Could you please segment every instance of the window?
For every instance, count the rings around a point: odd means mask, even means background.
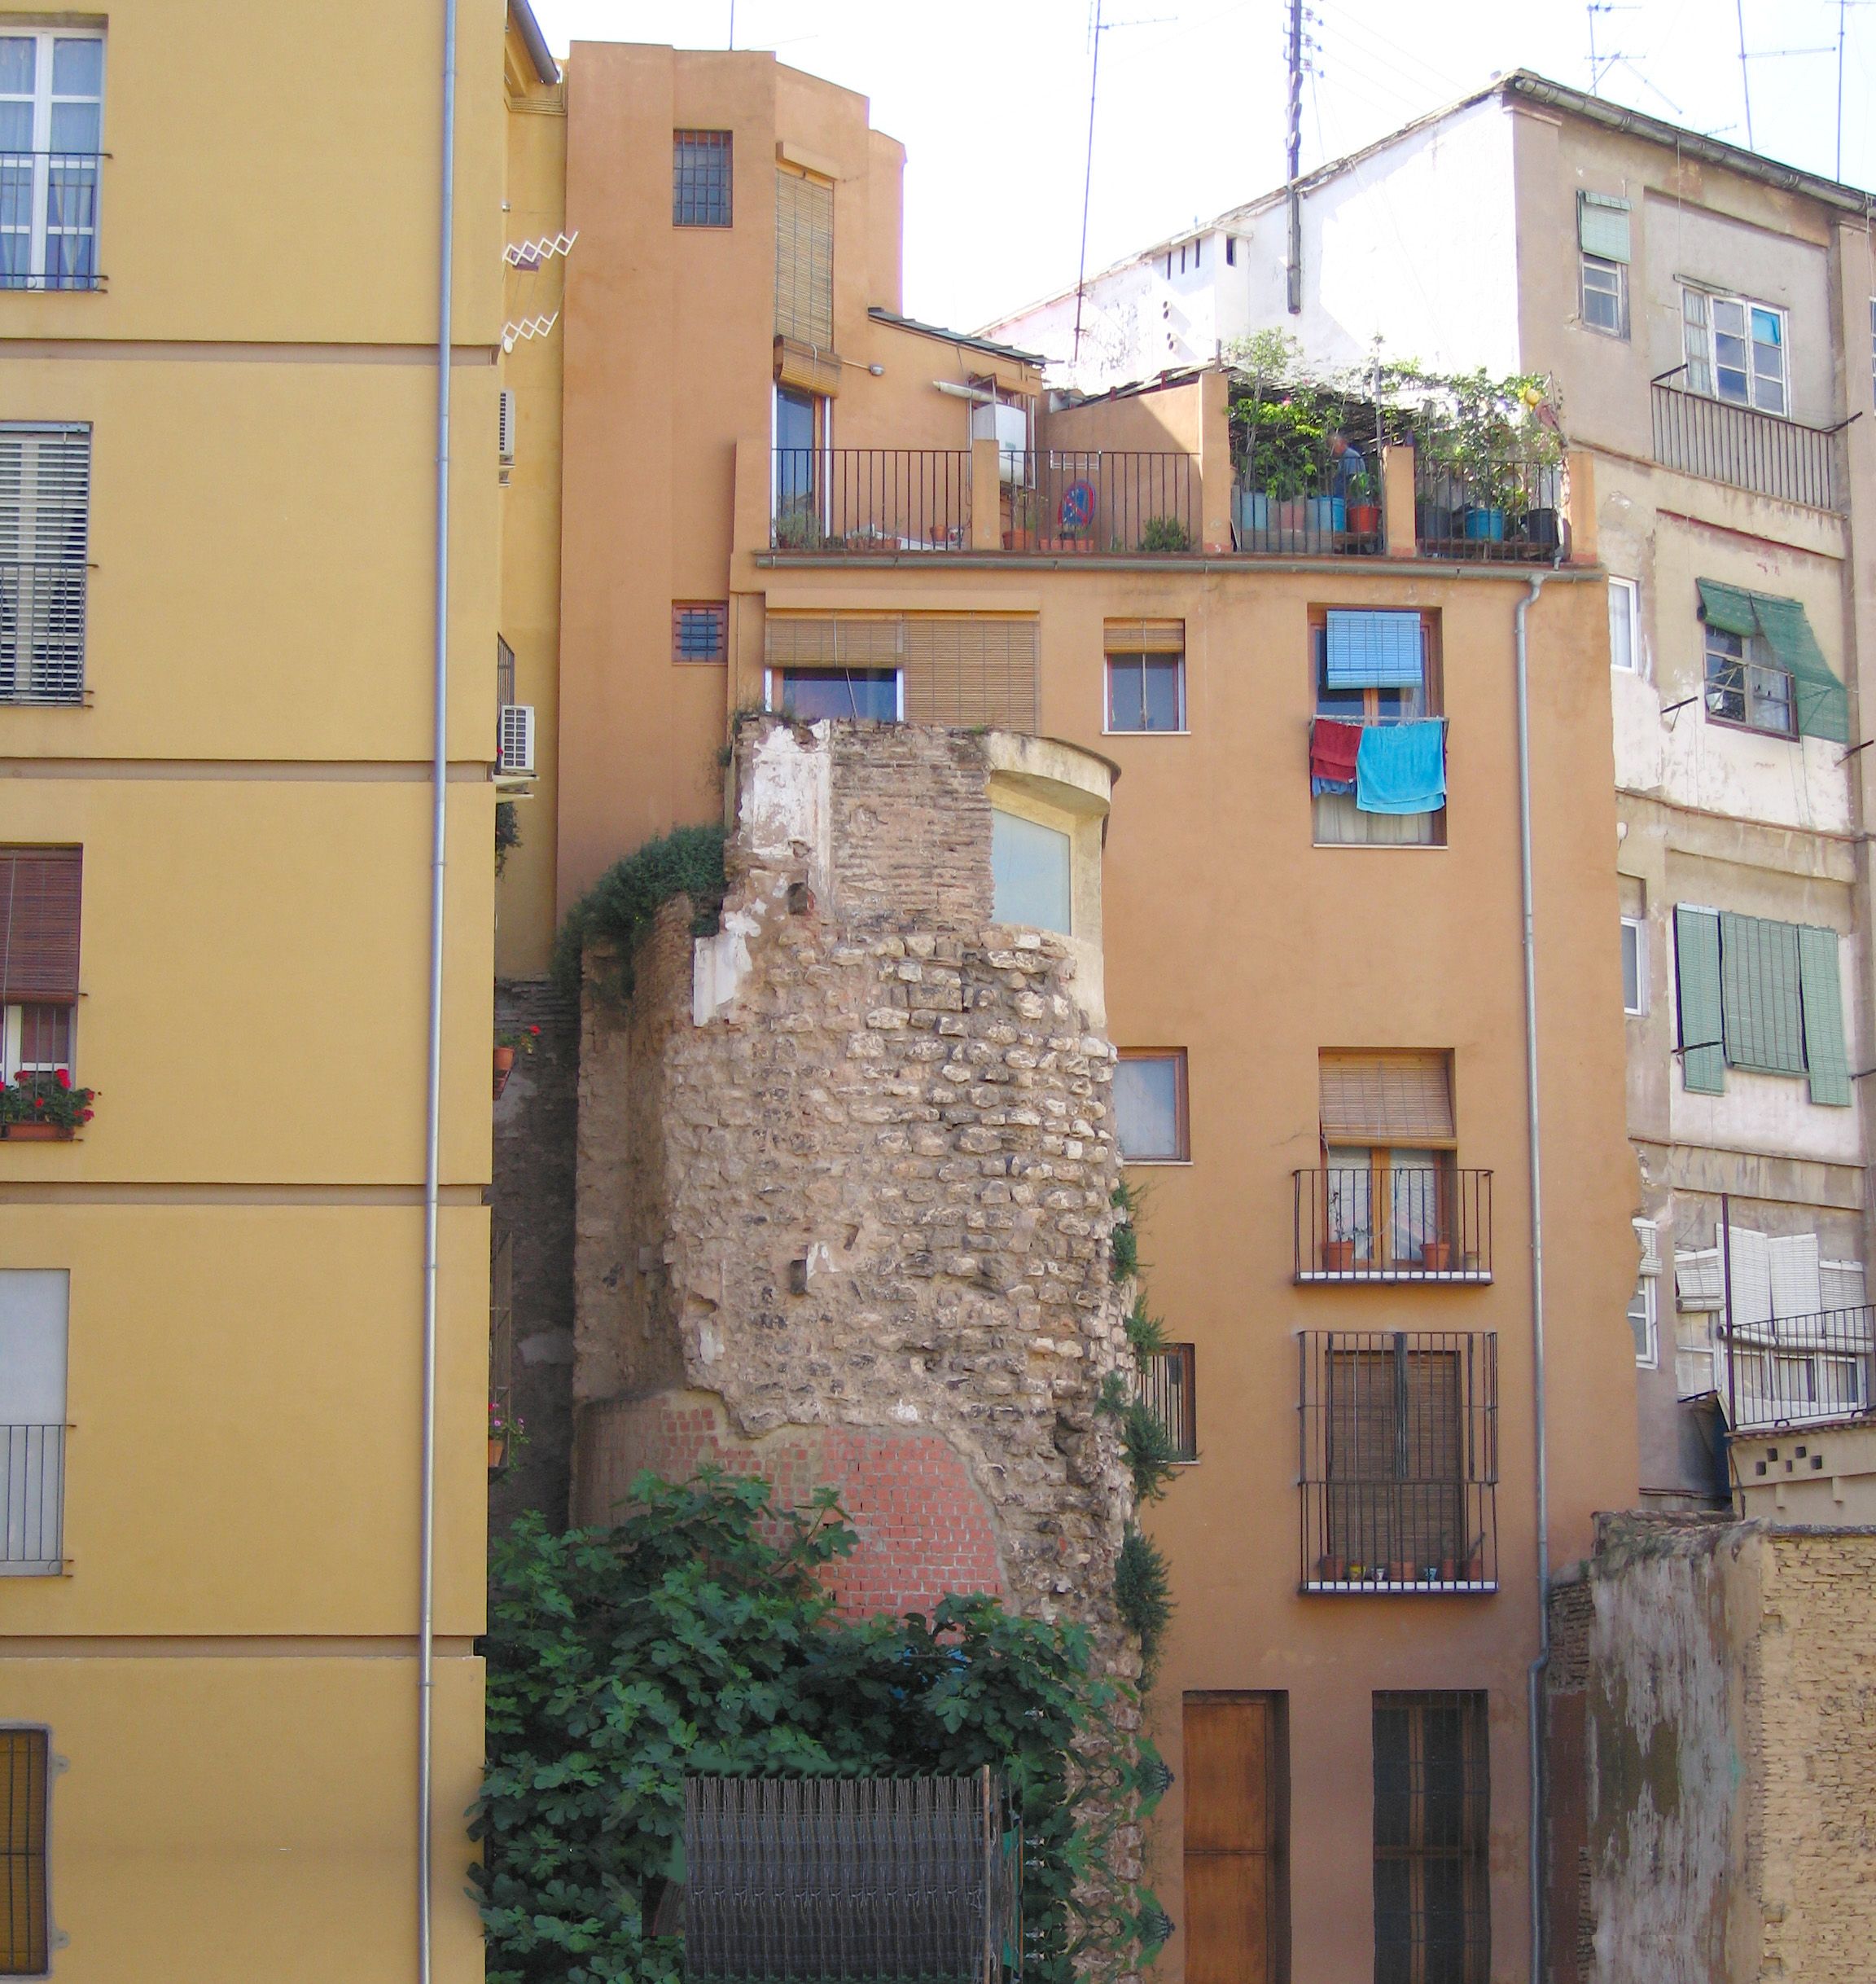
[[[1640,1015],[1647,1011],[1647,963],[1646,926],[1642,919],[1624,916],[1621,920],[1621,946],[1624,1008],[1626,1014]]]
[[[1608,608],[1611,667],[1628,671],[1639,672],[1641,659],[1639,630],[1639,587],[1637,581],[1611,577],[1608,582]]]
[[[775,479],[774,497],[775,542],[780,548],[812,549],[824,540],[825,530],[818,450],[826,445],[825,402],[817,397],[791,387],[776,386],[774,401]]]
[[[1850,741],[1847,691],[1821,654],[1801,602],[1701,578],[1697,582],[1699,616],[1705,629],[1707,708],[1709,717],[1782,735],[1816,736],[1847,745]]]
[[[1184,1050],[1121,1049],[1112,1084],[1117,1136],[1124,1161],[1128,1164],[1188,1161],[1190,1156],[1187,1120],[1186,1056]]]
[[[1794,684],[1791,674],[1770,658],[1756,637],[1746,637],[1710,625],[1705,630],[1706,709],[1710,718],[1782,736],[1795,736]]]
[[[726,602],[675,602],[673,608],[673,660],[678,662],[721,663],[726,659],[727,605]]]
[[[1680,1051],[1684,1087],[1691,1092],[1723,1093],[1726,1066],[1756,1072],[1808,1076],[1812,1102],[1847,1108],[1852,1100],[1845,1041],[1837,932],[1827,928],[1793,925],[1682,904],[1675,909]]]
[[[1110,621],[1106,624],[1107,731],[1111,733],[1182,732],[1186,729],[1185,705],[1184,621]]]
[[[1780,416],[1787,413],[1786,314],[1781,309],[1685,286],[1682,291],[1684,349],[1690,390]]]
[[[84,696],[91,435],[85,425],[0,424],[0,701],[19,703],[79,703]]]
[[[1487,1696],[1481,1692],[1376,1693],[1373,1706],[1375,1984],[1486,1984],[1490,1973],[1488,1722]]]
[[[1497,1389],[1496,1336],[1491,1332],[1301,1332],[1304,1514],[1301,1585],[1305,1591],[1362,1587],[1475,1589],[1496,1583]]]
[[[1409,612],[1359,612],[1312,608],[1311,634],[1316,718],[1311,734],[1310,770],[1316,845],[1438,845],[1444,843],[1444,753],[1435,625],[1428,617]],[[1367,805],[1363,804],[1361,750],[1370,730],[1389,733],[1369,747],[1370,773]]]
[[[732,223],[732,133],[718,130],[676,130],[673,135],[673,225],[680,226],[729,227]]]
[[[0,1003],[4,1011],[4,1055],[0,1075],[11,1082],[24,1073],[70,1071],[78,980],[81,852],[78,848],[0,848]]]
[[[1238,237],[1227,235],[1225,244],[1227,265],[1234,266],[1237,263],[1238,243]],[[1872,303],[1873,324],[1876,324],[1876,303]]]
[[[1631,255],[1631,212],[1628,200],[1592,191],[1578,195],[1578,222],[1580,256],[1580,318],[1588,327],[1624,340],[1628,336],[1628,274]]]
[[[784,715],[806,722],[830,718],[892,722],[902,720],[903,677],[899,670],[829,668],[784,669],[773,672],[769,707]]]
[[[62,1271],[0,1271],[0,1575],[57,1575],[63,1569],[62,1519],[66,1392],[68,1275]]]
[[[1196,1436],[1195,1349],[1192,1344],[1169,1344],[1149,1354],[1136,1371],[1136,1395],[1166,1432],[1168,1458],[1181,1464],[1195,1463],[1199,1457]]]
[[[1072,934],[1072,845],[1070,834],[996,807],[992,812],[992,854],[994,922]]]
[[[1282,1692],[1188,1692],[1183,1698],[1185,1974],[1192,1984],[1290,1984],[1291,1964],[1289,1847],[1291,1786],[1286,1696]]]
[[[1633,1338],[1637,1366],[1653,1370],[1659,1363],[1657,1293],[1660,1266],[1658,1229],[1655,1222],[1639,1218],[1633,1221],[1641,1257],[1635,1292],[1628,1309],[1628,1318]]]
[[[1876,394],[1876,296],[1870,299],[1869,308],[1871,340],[1872,375],[1873,394]]]
[[[770,612],[765,618],[765,661],[770,674],[770,708],[778,707],[776,676],[780,669],[826,669],[892,670],[902,674],[901,713],[911,721],[963,727],[990,726],[1032,732],[1037,728],[1038,622],[1036,617],[962,614],[792,614]]]
[[[778,168],[776,189],[776,283],[774,329],[777,335],[824,352],[833,346],[832,265],[835,189],[830,182],[785,168]]]
[[[1477,1206],[1469,1205],[1452,1165],[1456,1144],[1449,1056],[1443,1053],[1334,1051],[1319,1056],[1321,1131],[1324,1163],[1314,1213],[1322,1271],[1387,1271],[1396,1275],[1453,1271],[1455,1241],[1459,1244],[1458,1268],[1467,1269],[1466,1253],[1478,1249]]]
[[[49,1969],[50,1929],[46,1858],[50,1770],[49,1735],[44,1728],[0,1727],[0,1975],[42,1976]]]
[[[56,290],[98,288],[97,232],[104,43],[99,34],[48,31],[0,36],[0,288]]]

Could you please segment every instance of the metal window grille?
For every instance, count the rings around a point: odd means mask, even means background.
[[[57,1572],[63,1565],[62,1521],[65,1429],[63,1424],[0,1424],[0,1565],[11,1574]]]
[[[1495,1332],[1300,1332],[1301,1587],[1307,1591],[1475,1591],[1496,1588],[1497,1350]]]
[[[37,1976],[47,1970],[49,1937],[46,1855],[50,1754],[48,1734],[44,1729],[0,1728],[0,1974]]]
[[[1438,1149],[1404,1148],[1377,1151],[1374,1162],[1338,1164],[1293,1173],[1294,1275],[1299,1282],[1405,1281],[1487,1282],[1492,1279],[1492,1171],[1457,1168]]]
[[[1680,385],[1657,379],[1651,385],[1653,459],[1664,466],[1697,477],[1720,481],[1796,504],[1834,511],[1848,507],[1848,486],[1838,428],[1823,428],[1712,397],[1711,362],[1690,336]]]
[[[1876,1309],[1864,1306],[1797,1316],[1722,1323],[1718,1332],[1725,1369],[1725,1387],[1729,1423],[1738,1431],[1760,1431],[1867,1416],[1876,1407]]]
[[[1196,1427],[1195,1345],[1174,1343],[1151,1355],[1136,1373],[1136,1394],[1165,1428],[1174,1459],[1184,1463],[1195,1462],[1199,1457]]]
[[[727,227],[732,222],[732,134],[727,131],[675,130],[673,137],[673,226]]]
[[[100,178],[104,42],[101,35],[48,30],[7,35],[0,49],[0,288],[48,290],[92,289],[101,286],[97,265],[98,204]]]
[[[686,1977],[702,1984],[742,1984],[742,1980],[919,1980],[919,1984],[989,1984],[1021,1975],[1021,1828],[1000,1781],[986,1768],[971,1777],[897,1780],[686,1779],[684,1932]]]
[[[720,663],[727,657],[727,604],[723,602],[678,602],[673,606],[673,660],[677,662]]]
[[[1374,1984],[1486,1984],[1490,1973],[1489,1791],[1487,1697],[1483,1692],[1376,1693],[1373,1703]]]
[[[81,702],[84,696],[91,437],[89,426],[0,424],[0,702],[64,704]]]
[[[512,704],[515,700],[515,657],[512,648],[504,638],[497,634],[497,707]]]

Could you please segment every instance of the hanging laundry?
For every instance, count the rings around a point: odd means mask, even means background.
[[[1366,726],[1361,736],[1357,768],[1357,805],[1361,811],[1391,814],[1416,814],[1436,810],[1445,804],[1444,720],[1436,719]]]
[[[1310,770],[1313,789],[1353,790],[1364,726],[1318,718],[1313,723],[1310,743]]]

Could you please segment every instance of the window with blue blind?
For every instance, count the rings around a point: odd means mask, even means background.
[[[1418,611],[1362,611],[1330,608],[1327,612],[1323,685],[1332,691],[1420,687],[1424,670],[1422,621]]]

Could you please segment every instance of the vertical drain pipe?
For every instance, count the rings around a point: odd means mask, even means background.
[[[1522,891],[1532,1263],[1532,1312],[1535,1434],[1534,1462],[1539,1651],[1528,1668],[1529,1777],[1530,1984],[1543,1984],[1542,1754],[1539,1715],[1541,1681],[1549,1660],[1546,1385],[1543,1280],[1543,1232],[1530,762],[1527,615],[1548,574],[1533,573],[1528,576],[1529,590],[1515,610],[1516,686],[1520,855]]]
[[[434,1587],[440,1134],[447,820],[449,545],[449,437],[453,327],[454,144],[455,129],[458,0],[444,0],[437,358],[432,865],[423,1216],[417,1851],[419,1984],[432,1984],[432,1847]]]

